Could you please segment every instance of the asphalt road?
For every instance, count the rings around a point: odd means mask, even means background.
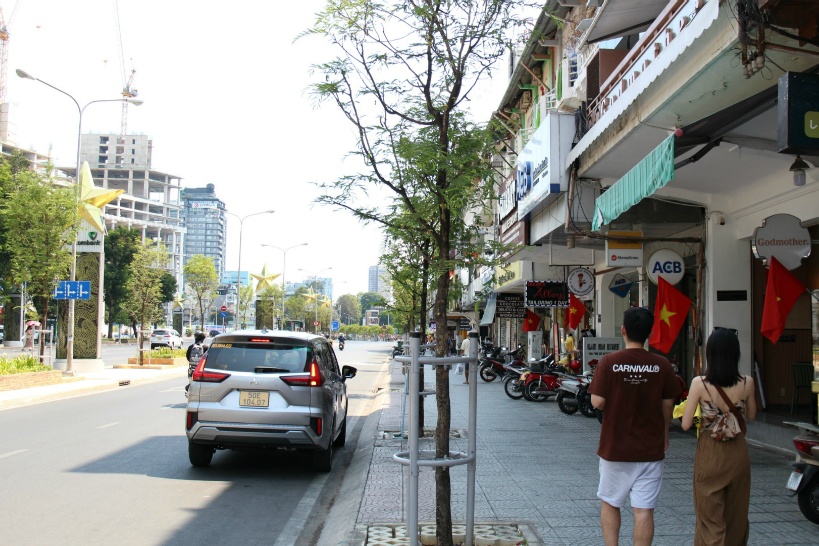
[[[341,365],[350,364],[359,368],[359,375],[349,382],[348,446],[336,452],[333,473],[319,475],[310,469],[309,458],[289,453],[262,454],[217,452],[209,469],[195,469],[188,463],[187,442],[183,429],[185,400],[183,378],[18,408],[0,412],[0,542],[11,544],[205,544],[311,544],[320,532],[353,457],[364,422],[373,409],[371,402],[385,371],[391,343],[349,342],[344,351],[336,351]]]

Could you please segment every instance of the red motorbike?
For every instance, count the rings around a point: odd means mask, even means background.
[[[491,382],[499,377],[503,378],[509,371],[509,366],[516,368],[521,368],[525,366],[523,362],[523,350],[521,345],[514,351],[508,354],[503,347],[489,352],[484,352],[484,356],[478,361],[479,371],[479,376],[486,382]],[[511,356],[511,361],[508,365],[505,360]]]
[[[527,400],[537,402],[543,402],[554,396],[557,396],[560,385],[561,374],[564,370],[563,366],[556,364],[552,355],[548,355],[545,358],[533,363],[530,372],[522,378],[524,382],[523,389],[523,395]],[[580,364],[576,360],[571,364]]]

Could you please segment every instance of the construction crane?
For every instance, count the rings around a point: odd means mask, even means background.
[[[6,84],[7,74],[9,35],[8,28],[19,4],[19,2],[15,4],[7,24],[2,8],[0,6],[0,95],[0,104],[6,103],[6,94],[7,88]]]
[[[122,97],[127,100],[138,96],[138,92],[133,86],[136,70],[132,69],[130,75],[126,80],[125,71],[124,54],[118,4],[117,0],[113,0],[114,6],[116,27],[120,56],[120,65],[122,73],[123,82]],[[123,138],[127,135],[128,102],[125,100],[122,103],[121,128],[121,132],[120,136]]]

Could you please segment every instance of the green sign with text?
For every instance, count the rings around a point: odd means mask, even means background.
[[[796,73],[789,72],[781,76],[778,83],[778,121],[777,142],[780,153],[815,155],[819,154],[819,75]]]

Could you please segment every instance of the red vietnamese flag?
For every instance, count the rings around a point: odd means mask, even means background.
[[[761,328],[761,333],[773,343],[777,343],[785,327],[786,319],[800,295],[807,289],[804,285],[774,257],[772,256],[768,275]]]
[[[527,314],[524,320],[522,328],[523,332],[537,331],[539,327],[540,323],[540,317],[532,311],[527,309]]]
[[[663,353],[668,353],[677,337],[682,326],[687,316],[691,303],[690,299],[660,276],[658,280],[658,290],[655,303],[654,318],[654,323],[649,341],[649,345]]]
[[[581,322],[584,315],[587,311],[586,307],[581,300],[578,299],[574,294],[570,292],[569,297],[570,304],[568,310],[568,327],[573,330],[577,328]]]

